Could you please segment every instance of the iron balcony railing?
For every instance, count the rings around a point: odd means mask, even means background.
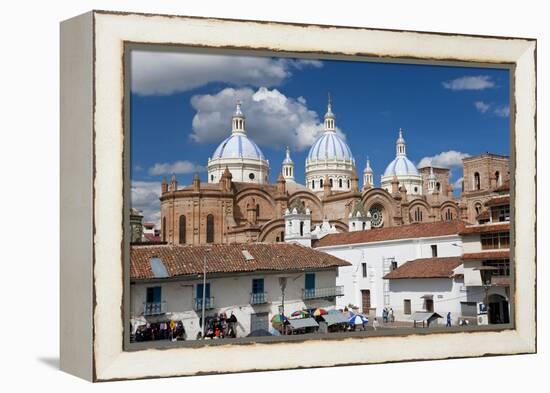
[[[250,296],[250,304],[255,305],[259,304],[263,304],[267,303],[267,293],[265,292],[259,292],[255,293],[251,293]]]
[[[303,299],[307,300],[308,299],[328,298],[340,296],[343,296],[344,294],[343,286],[337,286],[333,287],[318,288],[304,289],[303,292]]]
[[[145,302],[144,304],[143,315],[145,316],[149,316],[165,314],[166,312],[166,304],[165,300],[160,302]]]
[[[214,308],[214,297],[205,297],[204,300],[205,309],[210,309]],[[203,304],[203,299],[202,297],[200,298],[195,298],[194,303],[194,307],[196,311],[198,311],[202,310]]]

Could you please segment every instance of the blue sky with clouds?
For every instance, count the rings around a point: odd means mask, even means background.
[[[243,100],[243,111],[247,117],[247,133],[259,146],[270,161],[272,181],[278,176],[286,145],[290,146],[296,167],[297,181],[304,182],[304,163],[309,147],[322,131],[322,122],[327,102],[327,91],[331,93],[337,126],[351,147],[360,177],[368,155],[377,183],[386,166],[395,156],[395,141],[399,128],[403,128],[409,158],[416,164],[432,164],[451,167],[453,183],[461,179],[461,157],[488,152],[509,155],[509,76],[507,70],[482,68],[395,64],[326,60],[308,60],[187,53],[140,52],[132,53],[131,90],[131,158],[132,204],[145,212],[146,219],[157,221],[159,183],[162,177],[176,173],[179,184],[188,184],[196,171],[205,182],[207,160],[221,141],[230,134],[231,114],[237,99]]]

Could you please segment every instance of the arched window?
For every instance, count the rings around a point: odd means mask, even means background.
[[[423,217],[421,208],[417,207],[415,211],[415,220],[416,222],[420,222],[423,221]]]
[[[185,215],[181,215],[179,218],[179,244],[185,244],[186,242],[186,219]]]
[[[256,204],[256,217],[258,218],[260,215],[260,205],[258,204]]]
[[[214,179],[214,175],[211,175],[211,181],[213,182]]]
[[[474,189],[476,190],[480,190],[480,174],[477,172],[475,172],[474,177]]]
[[[342,179],[339,179],[339,188],[342,188],[343,187],[343,183]]]
[[[323,179],[321,179],[319,180],[320,186],[320,188],[323,188]]]
[[[303,236],[304,234],[304,222],[302,221],[300,221],[300,236]]]
[[[315,189],[315,182],[313,179],[311,182],[311,188],[314,189]]]
[[[163,217],[162,222],[162,241],[165,242],[166,240],[166,217]]]
[[[448,221],[452,220],[453,219],[453,215],[451,210],[449,207],[446,211],[445,215],[445,219]]]
[[[329,180],[330,187],[332,188],[333,186],[333,180],[331,177]]]
[[[206,242],[209,243],[213,243],[214,241],[214,216],[210,213],[207,217],[206,230]]]
[[[285,236],[284,238],[285,233],[286,232],[282,231],[280,233],[280,238],[281,242],[284,242],[284,240]]]
[[[347,183],[347,187],[350,188],[350,181],[348,178]]]
[[[475,207],[476,215],[479,215],[481,212],[482,207],[480,203],[479,202],[475,204]]]
[[[499,171],[497,171],[495,172],[496,184],[497,186],[501,185],[501,180]]]
[[[436,188],[438,192],[439,192],[441,188],[441,185],[438,181],[436,184]]]

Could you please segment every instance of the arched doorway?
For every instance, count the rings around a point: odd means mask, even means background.
[[[489,309],[489,314],[488,316],[489,320],[489,324],[505,324],[510,322],[509,309],[509,304],[507,300],[503,295],[493,294],[488,297]]]

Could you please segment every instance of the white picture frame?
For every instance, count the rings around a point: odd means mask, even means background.
[[[99,381],[328,366],[536,352],[536,39],[474,36],[387,30],[174,16],[93,11],[61,23],[61,32],[61,369],[91,381]],[[512,65],[511,82],[514,93],[510,114],[512,125],[512,169],[511,196],[513,200],[513,257],[515,262],[514,325],[513,329],[375,337],[352,337],[336,340],[217,345],[163,349],[125,350],[124,341],[124,159],[125,153],[124,126],[124,50],[126,42],[191,47],[231,48],[238,50],[255,50],[314,55],[370,57],[385,61],[438,62],[469,62]],[[216,360],[231,358],[231,362]]]

